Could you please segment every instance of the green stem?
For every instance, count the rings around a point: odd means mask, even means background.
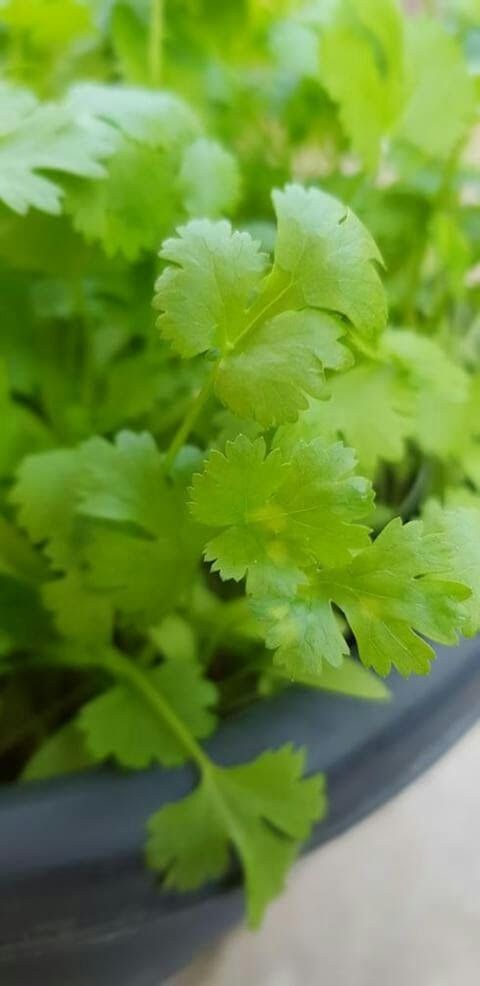
[[[286,297],[291,289],[293,281],[292,275],[287,284],[269,301],[258,311],[237,338],[236,337],[233,349],[250,334],[261,322],[265,321],[266,317],[271,313],[276,314],[276,308],[280,301]],[[252,309],[253,312],[257,306],[255,304]],[[260,296],[259,302],[262,301]]]
[[[154,713],[165,724],[181,745],[188,759],[192,760],[203,774],[209,773],[212,767],[211,762],[160,692],[153,685],[147,672],[119,652],[110,654],[104,666],[116,676],[127,682],[143,698]]]
[[[186,441],[199,415],[210,395],[213,389],[217,367],[215,363],[214,369],[206,379],[202,387],[193,400],[182,422],[176,432],[167,450],[164,463],[165,471],[169,471],[176,456],[182,446]]]
[[[204,781],[209,787],[211,796],[214,801],[221,816],[224,820],[226,828],[236,845],[242,847],[244,842],[243,834],[232,811],[220,792],[215,776],[216,766],[203,751],[159,691],[152,684],[147,673],[119,652],[113,652],[103,664],[106,669],[130,684],[174,735],[184,750],[186,755],[198,768]]]
[[[148,58],[150,82],[153,87],[159,87],[161,79],[161,60],[163,29],[163,0],[151,0],[151,8],[150,25],[148,47]]]
[[[399,505],[396,512],[404,521],[408,521],[415,513],[417,508],[424,498],[428,490],[432,475],[432,463],[427,459],[421,466],[412,485]]]

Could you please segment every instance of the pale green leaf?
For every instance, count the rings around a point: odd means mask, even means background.
[[[166,766],[173,766],[184,762],[187,756],[185,749],[156,711],[146,701],[145,697],[128,684],[121,683],[113,686],[84,705],[77,719],[79,727],[84,734],[88,751],[97,761],[113,757],[124,766],[137,769],[145,768],[153,762],[159,762]],[[213,684],[202,679],[198,667],[190,662],[170,662],[145,673],[148,678],[149,686],[159,693],[160,697],[173,711],[190,735],[203,739],[212,732],[215,726],[215,718],[210,710],[216,700],[216,690]]]
[[[252,926],[258,926],[267,904],[283,887],[286,872],[297,854],[301,842],[309,835],[313,823],[324,815],[326,807],[323,779],[320,774],[302,781],[304,755],[287,746],[277,751],[264,753],[254,761],[238,767],[226,768],[212,766],[195,791],[182,801],[166,806],[150,818],[147,857],[151,867],[165,874],[165,885],[177,889],[194,889],[211,879],[220,877],[228,870],[230,859],[230,845],[234,848],[245,874],[248,917]]]
[[[237,163],[233,155],[214,140],[200,137],[185,149],[182,159],[179,176],[179,184],[182,201],[188,215],[194,217],[215,217],[232,211],[237,204],[240,193],[240,176]]]

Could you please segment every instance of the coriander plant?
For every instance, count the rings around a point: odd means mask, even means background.
[[[290,744],[228,769],[212,760],[203,743],[226,717],[295,683],[372,700],[389,699],[383,676],[429,673],[435,654],[429,641],[454,644],[480,627],[480,196],[477,53],[480,16],[475,0],[439,4],[441,16],[410,16],[393,0],[335,0],[309,3],[113,0],[4,0],[0,10],[0,280],[1,284],[0,765],[2,780],[34,780],[112,762],[127,770],[192,763],[198,779],[191,795],[158,811],[148,822],[146,862],[172,889],[193,889],[228,872],[233,851],[244,873],[249,921],[256,926],[312,827],[328,810],[325,778],[304,776],[304,752]]]

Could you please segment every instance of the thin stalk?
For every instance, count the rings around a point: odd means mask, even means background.
[[[166,473],[168,472],[177,454],[189,436],[200,413],[208,399],[213,389],[216,372],[216,365],[205,381],[201,389],[193,400],[182,422],[176,432],[167,450],[164,464]]]
[[[143,698],[152,710],[168,728],[178,741],[188,758],[194,762],[202,773],[208,773],[212,766],[208,758],[159,691],[151,683],[148,673],[119,652],[110,656],[105,667],[119,677],[130,684],[135,691]]]
[[[159,87],[161,79],[161,73],[163,26],[163,0],[151,0],[151,7],[150,24],[148,44],[148,57],[150,84],[154,87]]]
[[[151,683],[147,673],[121,654],[117,652],[104,663],[105,667],[118,677],[128,682],[145,701],[176,738],[185,752],[186,756],[196,765],[201,774],[203,781],[209,786],[211,797],[215,802],[219,814],[223,817],[226,827],[237,847],[242,846],[244,842],[242,830],[229,806],[222,795],[215,777],[216,766],[205,753],[161,694]]]
[[[269,313],[275,309],[280,300],[286,296],[292,287],[293,277],[290,277],[289,281],[261,310],[257,312],[251,320],[236,339],[233,348],[236,348],[240,342],[244,340],[260,323],[264,321]]]

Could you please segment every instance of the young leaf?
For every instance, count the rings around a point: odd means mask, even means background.
[[[192,510],[198,520],[210,526],[223,527],[224,531],[207,544],[205,555],[224,578],[241,579],[248,570],[250,587],[279,576],[283,569],[318,563],[332,566],[368,544],[368,529],[355,522],[371,509],[372,493],[368,481],[353,474],[355,461],[353,453],[340,444],[325,447],[321,441],[298,446],[288,459],[283,459],[278,449],[267,455],[263,438],[252,442],[240,434],[235,442],[227,443],[225,455],[217,451],[211,453],[203,474],[193,477]]]
[[[281,435],[282,448],[301,439],[308,442],[321,436],[326,442],[341,438],[357,452],[360,470],[370,476],[374,474],[379,461],[399,462],[405,454],[405,442],[413,430],[413,407],[417,392],[390,366],[379,363],[367,363],[355,367],[347,372],[331,378],[328,385],[329,399],[311,401],[309,407],[294,426],[285,428]]]
[[[94,765],[95,759],[87,750],[82,734],[75,721],[71,721],[47,737],[26,763],[21,774],[21,780],[26,781],[42,780],[84,770]]]
[[[369,232],[352,211],[336,199],[318,189],[305,189],[298,185],[288,185],[283,191],[277,190],[272,193],[277,219],[277,237],[273,270],[264,292],[269,301],[282,295],[290,301],[289,307],[312,307],[335,312],[346,317],[358,332],[368,338],[375,337],[385,326],[387,314],[385,296],[378,269],[382,262],[380,253]]]
[[[240,193],[240,177],[237,163],[233,155],[215,141],[200,137],[187,147],[183,155],[179,175],[179,184],[182,201],[188,215],[192,217],[214,217],[226,212],[228,214],[236,207]]]
[[[0,88],[0,100],[5,104],[2,108],[3,126],[0,133],[0,197],[8,207],[23,215],[31,206],[54,215],[61,211],[62,190],[58,183],[42,174],[43,170],[100,179],[105,173],[102,161],[112,153],[116,142],[115,134],[111,127],[93,117],[75,117],[67,105],[48,104],[38,105],[34,97],[19,99],[18,93],[3,82]],[[21,112],[18,117],[15,112],[20,106]]]
[[[455,581],[450,568],[452,557],[451,543],[442,531],[431,533],[419,520],[403,525],[397,517],[383,530],[374,543],[360,553],[343,569],[327,570],[317,575],[317,584],[321,598],[333,601],[343,611],[354,634],[362,662],[384,677],[394,667],[403,675],[428,673],[435,652],[423,637],[444,643],[455,644],[467,621],[466,603],[472,592],[464,582]]]
[[[129,260],[135,260],[143,249],[155,249],[161,239],[185,212],[182,203],[178,183],[182,146],[197,134],[198,124],[192,112],[181,99],[171,94],[134,88],[105,86],[85,83],[74,87],[69,97],[69,105],[79,114],[95,114],[96,119],[107,121],[115,128],[116,146],[107,166],[105,180],[95,183],[70,180],[67,185],[66,209],[72,215],[74,227],[90,242],[100,241],[108,257],[120,252]]]
[[[161,255],[169,263],[156,283],[155,305],[162,313],[157,321],[162,334],[182,356],[189,357],[209,351],[218,361],[215,373],[215,390],[222,401],[237,415],[252,417],[264,427],[295,419],[301,409],[307,406],[306,395],[318,396],[322,392],[323,369],[344,369],[352,358],[338,341],[345,331],[337,316],[345,316],[359,334],[375,335],[384,327],[386,315],[385,300],[377,266],[381,259],[373,240],[358,219],[335,199],[318,190],[291,185],[272,194],[279,223],[273,267],[265,280],[266,259],[248,233],[234,232],[226,222],[194,221],[179,230],[179,237],[165,242]]]
[[[181,593],[187,586],[198,563],[201,547],[200,534],[186,511],[185,499],[181,484],[175,486],[167,482],[161,457],[150,435],[122,432],[113,444],[97,437],[81,446],[78,455],[80,470],[76,489],[79,512],[85,517],[111,523],[91,526],[83,554],[88,569],[84,580],[86,586],[109,598],[112,604],[130,617],[155,625],[161,617],[175,606]]]
[[[266,752],[252,762],[238,767],[226,768],[210,765],[196,790],[182,801],[168,805],[151,817],[148,826],[147,860],[152,868],[165,874],[165,886],[183,890],[196,888],[211,879],[219,878],[228,870],[230,861],[230,845],[234,848],[245,874],[248,917],[252,927],[258,926],[268,903],[283,887],[286,872],[297,854],[301,843],[310,833],[313,823],[324,815],[326,808],[323,778],[320,774],[302,781],[304,754],[288,745],[279,750]]]
[[[397,0],[365,0],[339,0],[333,6],[334,16],[322,33],[320,53],[320,73],[322,81],[333,100],[338,103],[341,122],[351,141],[353,150],[359,154],[369,168],[375,168],[378,163],[382,139],[389,130],[402,106],[403,90],[403,25]]]
[[[75,547],[73,543],[76,523],[75,510],[76,504],[75,497],[78,473],[78,463],[76,453],[72,450],[56,449],[52,451],[25,457],[17,473],[17,481],[11,493],[11,499],[18,510],[19,522],[27,531],[33,543],[38,544],[47,541],[47,552],[56,568],[63,568],[76,558]]]
[[[445,566],[444,577],[462,582],[471,589],[471,597],[464,602],[468,620],[463,628],[464,635],[472,636],[480,629],[480,511],[472,506],[460,506],[441,508],[438,503],[432,501],[427,504],[423,514],[427,530],[443,538],[449,547],[448,562]]]
[[[188,225],[181,227],[176,238],[164,241],[160,256],[169,263],[156,283],[154,304],[162,313],[157,321],[162,334],[183,357],[191,357],[211,349],[218,349],[223,352],[232,348],[246,324],[246,310],[252,296],[258,289],[266,264],[266,257],[260,250],[260,245],[246,233],[234,232],[227,221],[192,220]]]
[[[146,702],[144,696],[136,691],[129,683],[118,683],[84,705],[78,717],[78,725],[85,737],[86,746],[91,756],[98,761],[111,756],[124,766],[137,769],[145,768],[155,761],[167,766],[177,765],[186,761],[185,751],[168,727]],[[208,737],[215,727],[215,718],[210,710],[216,700],[216,690],[213,684],[202,679],[199,667],[193,663],[171,661],[145,673],[151,687],[158,692],[159,700],[170,706],[190,735],[199,738]]]
[[[79,510],[88,516],[120,523],[131,523],[149,533],[155,535],[164,530],[166,521],[168,526],[175,523],[178,513],[177,498],[173,497],[164,477],[162,458],[151,435],[147,433],[138,434],[124,430],[116,436],[114,444],[98,437],[93,438],[81,446],[79,458],[81,473],[79,481]]]
[[[260,595],[260,598],[253,598],[251,607],[265,629],[265,645],[275,651],[274,664],[282,667],[291,679],[300,683],[309,677],[316,676],[319,680],[325,672],[325,666],[323,662],[335,669],[341,668],[344,657],[349,654],[349,647],[342,632],[340,623],[327,600],[301,586],[296,597],[285,594]]]
[[[467,405],[470,394],[470,379],[465,370],[445,353],[435,340],[407,330],[388,330],[382,340],[382,347],[390,360],[403,374],[410,393],[410,434],[422,449],[431,454],[443,457],[456,452],[464,441],[465,434]]]
[[[264,428],[297,418],[299,410],[308,406],[306,395],[319,398],[324,392],[324,369],[343,370],[352,362],[352,354],[338,341],[345,331],[340,322],[330,315],[310,309],[284,312],[263,323],[255,333],[247,335],[230,356],[220,362],[216,379],[216,392],[220,399],[238,416],[245,419],[254,418]]]
[[[389,689],[381,679],[361,665],[356,659],[344,657],[340,667],[323,666],[320,673],[309,673],[304,670],[297,671],[295,675],[295,684],[333,693],[370,701],[388,701],[391,696]],[[291,682],[291,676],[276,665],[264,674],[267,681],[271,678]]]
[[[79,639],[92,644],[100,642],[109,643],[111,638],[113,626],[113,609],[111,601],[107,596],[91,589],[85,582],[85,576],[80,569],[73,567],[62,578],[45,583],[42,589],[42,597],[46,607],[52,613],[56,627],[63,637]]]
[[[456,41],[435,18],[417,18],[406,22],[405,51],[406,72],[405,85],[405,107],[396,127],[396,134],[412,143],[430,157],[447,158],[464,136],[475,112],[475,93],[473,81],[469,74],[466,62]]]

